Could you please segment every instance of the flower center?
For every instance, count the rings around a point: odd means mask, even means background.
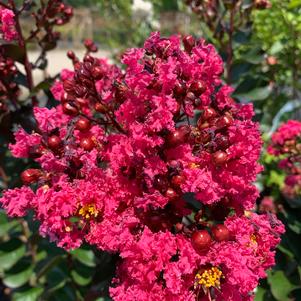
[[[94,217],[95,219],[98,216],[99,212],[96,208],[94,204],[87,204],[89,205],[85,205],[79,209],[78,214],[84,218],[85,219],[89,219]]]
[[[224,277],[221,270],[216,267],[211,267],[211,268],[204,270],[206,271],[199,272],[196,274],[195,279],[195,287],[199,286],[200,285],[204,287],[205,288],[212,288],[210,287],[220,288],[220,284],[221,278],[225,278]]]

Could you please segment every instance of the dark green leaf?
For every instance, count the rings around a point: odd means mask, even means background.
[[[12,288],[16,288],[21,286],[25,284],[29,280],[33,273],[33,267],[31,266],[25,266],[25,268],[21,271],[15,274],[9,274],[5,275],[3,279],[3,283],[8,287]]]
[[[70,251],[70,254],[75,258],[85,265],[92,267],[93,267],[96,265],[95,260],[95,256],[92,250],[86,250],[81,248],[76,250]]]
[[[6,243],[2,243],[0,247],[0,269],[4,269],[5,270],[9,269],[14,265],[25,255],[26,249],[25,244],[20,241],[16,239],[13,239]]]
[[[43,290],[43,288],[39,287],[34,287],[36,288],[31,288],[22,292],[17,292],[13,294],[12,301],[34,301],[38,300],[39,296],[42,294]]]
[[[289,295],[297,286],[292,284],[285,275],[283,271],[276,271],[269,273],[268,282],[270,284],[272,293],[275,298],[280,301],[288,301],[290,300]]]

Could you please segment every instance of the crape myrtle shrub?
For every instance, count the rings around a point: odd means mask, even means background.
[[[74,70],[64,70],[50,90],[57,101],[54,108],[40,108],[32,98],[35,124],[30,131],[19,128],[15,133],[15,142],[10,144],[11,153],[18,158],[26,158],[35,162],[35,166],[21,172],[23,187],[6,190],[0,201],[10,217],[23,217],[30,211],[34,220],[38,221],[39,233],[66,250],[79,248],[83,242],[101,251],[119,255],[116,272],[111,282],[110,296],[115,300],[254,300],[253,293],[260,278],[266,278],[265,271],[274,264],[274,250],[285,228],[271,212],[259,215],[254,212],[258,191],[252,183],[262,168],[257,162],[262,145],[257,124],[251,120],[254,115],[252,105],[240,105],[229,96],[233,89],[222,83],[223,63],[212,45],[191,36],[179,37],[162,38],[159,33],[154,33],[146,40],[143,48],[129,49],[123,56],[124,70],[92,55],[96,48],[92,41],[86,41],[87,53],[81,62],[71,50],[67,55],[73,61]],[[13,16],[15,11],[6,7],[3,16],[9,16],[9,26],[1,28],[4,40],[23,41]],[[60,4],[54,11],[65,12]],[[36,288],[32,279],[30,285]]]

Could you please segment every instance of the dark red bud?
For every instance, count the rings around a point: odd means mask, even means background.
[[[21,173],[21,178],[24,184],[28,185],[33,183],[37,181],[39,181],[38,180],[42,174],[41,170],[37,169],[27,169]]]
[[[94,67],[92,71],[92,75],[94,79],[99,80],[103,77],[103,69],[99,66],[95,66],[97,67]]]
[[[77,105],[79,105],[81,107],[87,106],[89,104],[89,100],[85,98],[77,97],[75,101]]]
[[[87,54],[84,58],[84,62],[89,62],[93,64],[95,60],[92,56],[88,54],[88,56]]]
[[[78,114],[78,109],[74,104],[70,102],[67,102],[63,104],[63,112],[68,115],[74,116]]]
[[[226,226],[221,224],[218,224],[212,228],[212,234],[214,239],[219,242],[224,241],[228,241],[230,238],[230,232]]]
[[[63,82],[63,86],[64,90],[68,92],[72,92],[74,88],[75,84],[73,80],[66,80],[64,81]]]
[[[215,138],[215,142],[217,143],[218,148],[222,149],[226,149],[230,146],[230,142],[228,137],[223,135],[219,136]]]
[[[67,93],[68,92],[63,92],[61,96],[61,101],[62,103],[67,102],[71,100],[72,100],[72,96]]]
[[[183,125],[185,126],[181,126],[173,132],[168,135],[167,140],[167,144],[170,146],[176,146],[186,142],[188,140],[190,132],[190,130],[189,126]]]
[[[47,143],[49,148],[53,150],[57,150],[60,147],[61,143],[61,139],[60,137],[56,135],[51,135],[53,136],[48,137]]]
[[[203,130],[209,127],[210,126],[208,122],[207,121],[203,121],[203,118],[202,117],[198,119],[197,123],[197,127],[201,130]]]
[[[174,186],[179,186],[185,182],[185,177],[181,175],[177,175],[171,178],[173,179],[171,181]]]
[[[67,54],[68,58],[72,60],[76,58],[74,57],[76,57],[74,52],[70,50],[67,52]]]
[[[177,197],[177,193],[172,188],[168,188],[165,194],[167,198],[168,197],[169,199],[173,199]]]
[[[221,165],[227,162],[228,156],[226,152],[219,150],[221,151],[218,151],[214,153],[213,153],[212,157],[213,161],[216,165]]]
[[[210,234],[205,230],[199,230],[201,231],[197,231],[192,234],[192,244],[193,246],[196,250],[201,252],[207,250],[210,246],[212,242],[212,240]]]
[[[192,102],[194,103],[194,101],[196,98],[195,94],[192,92],[188,92],[185,97],[185,101]]]
[[[69,16],[72,16],[73,14],[73,8],[71,7],[67,7],[64,11],[65,14]]]
[[[95,146],[95,144],[92,138],[93,137],[84,137],[86,138],[82,138],[80,142],[80,146],[85,150],[87,151],[91,151]]]
[[[168,181],[166,177],[162,175],[156,175],[154,179],[154,183],[153,183],[155,188],[161,191],[165,192],[167,190],[168,186]]]
[[[195,40],[193,36],[189,35],[183,37],[183,42],[185,51],[189,53],[191,52],[195,44]]]
[[[175,226],[176,233],[177,232],[179,232],[183,230],[184,226],[182,223],[177,223]]]
[[[204,210],[201,209],[195,214],[194,219],[198,224],[200,222],[202,217],[203,217],[204,214]]]
[[[46,148],[40,144],[41,145],[36,145],[31,147],[29,151],[29,153],[30,157],[36,159],[34,158],[38,158],[40,157],[47,152]]]
[[[233,123],[233,118],[229,115],[225,115],[221,117],[220,117],[217,122],[217,127],[221,129],[221,128],[228,127]]]
[[[95,108],[96,111],[100,113],[105,114],[107,111],[107,107],[104,105],[100,103],[96,103],[94,108]]]
[[[173,90],[175,97],[180,97],[184,95],[185,95],[186,91],[185,85],[179,82],[178,81],[175,85]]]
[[[88,119],[84,117],[80,117],[77,121],[75,125],[75,128],[83,132],[86,131],[88,131],[91,127],[91,123]]]
[[[192,92],[197,96],[199,96],[206,91],[206,87],[205,87],[203,82],[201,81],[195,81],[190,85],[189,90]]]
[[[209,120],[217,116],[217,114],[215,110],[213,108],[209,107],[207,108],[205,108],[202,115],[202,119],[205,121]]]

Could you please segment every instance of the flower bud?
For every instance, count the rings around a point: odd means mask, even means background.
[[[39,181],[38,180],[42,174],[41,170],[37,169],[27,169],[21,173],[21,178],[24,184],[28,185],[33,183],[37,181]]]
[[[200,252],[208,250],[212,242],[212,240],[210,234],[205,230],[201,230],[193,233],[191,238],[192,240],[192,244],[195,249]]]

